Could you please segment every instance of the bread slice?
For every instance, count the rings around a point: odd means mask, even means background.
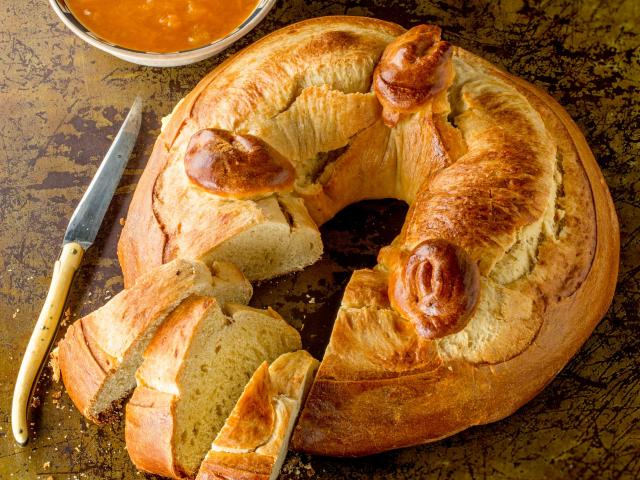
[[[289,439],[301,406],[310,386],[319,363],[304,350],[283,354],[270,366],[265,362],[256,370],[222,429],[216,438],[200,467],[197,480],[225,479],[230,480],[275,480],[278,476],[288,450]]]
[[[142,361],[142,355],[156,330],[165,318],[186,298],[192,295],[203,295],[216,296],[221,304],[230,301],[247,303],[252,293],[251,286],[236,267],[230,264],[216,263],[211,271],[204,263],[182,260],[175,260],[160,267],[139,278],[133,286],[121,292],[102,307],[72,324],[59,344],[57,356],[61,373],[66,389],[75,405],[85,417],[97,423],[109,421],[115,405],[135,387],[134,373]]]
[[[299,349],[301,345],[300,334],[272,310],[263,311],[233,304],[226,305],[224,313],[214,298],[204,296],[187,299],[164,323],[144,353],[144,361],[136,374],[138,386],[126,408],[125,438],[129,454],[134,464],[141,470],[174,478],[188,478],[194,476],[214,437],[221,427],[250,376],[263,361],[271,361],[286,352]]]

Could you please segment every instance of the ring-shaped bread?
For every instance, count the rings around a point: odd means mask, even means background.
[[[356,271],[347,287],[325,355],[293,439],[294,449],[328,455],[362,455],[439,439],[473,425],[494,421],[509,415],[540,391],[572,357],[604,314],[612,298],[618,264],[619,236],[615,212],[605,182],[579,129],[555,101],[531,85],[442,40],[437,26],[419,26],[407,32],[396,24],[360,17],[325,17],[299,23],[270,34],[217,67],[176,108],[166,122],[135,193],[118,248],[126,285],[146,270],[177,257],[234,261],[250,279],[268,278],[311,264],[322,254],[318,227],[347,205],[363,199],[398,198],[410,204],[405,223],[399,237],[381,251],[375,269]]]

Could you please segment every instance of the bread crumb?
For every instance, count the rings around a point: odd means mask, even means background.
[[[59,383],[60,379],[60,370],[58,358],[59,351],[59,347],[57,346],[51,351],[50,356],[49,365],[52,371],[52,375],[51,377],[54,382]],[[57,397],[54,396],[54,398],[60,398],[59,396]]]
[[[283,467],[281,472],[288,474],[294,474],[298,477],[306,476],[308,478],[313,478],[316,474],[316,473],[311,464],[307,462],[303,462],[301,458],[296,454],[292,454],[289,458]]]
[[[121,217],[119,220],[120,225],[123,226],[125,225],[125,218]]]
[[[50,468],[51,462],[49,461],[45,461],[43,465],[43,469],[47,469]]]
[[[65,311],[63,315],[63,318],[61,322],[62,325],[66,325],[71,317],[71,309],[69,306]]]

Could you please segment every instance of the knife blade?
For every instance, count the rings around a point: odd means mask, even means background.
[[[12,430],[17,443],[23,446],[27,443],[29,436],[27,424],[29,402],[56,332],[60,317],[75,273],[79,267],[84,253],[93,243],[135,144],[141,126],[142,102],[141,98],[137,97],[102,162],[70,219],[63,241],[62,252],[54,267],[50,288],[23,357],[15,385],[12,403]]]

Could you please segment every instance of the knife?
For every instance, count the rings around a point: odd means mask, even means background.
[[[24,446],[28,440],[27,416],[30,399],[56,333],[60,317],[75,273],[79,267],[84,253],[94,242],[101,224],[137,139],[141,124],[142,98],[137,97],[113,142],[72,216],[64,236],[62,252],[54,267],[50,288],[30,339],[20,367],[13,395],[11,419],[13,434],[18,444]]]

